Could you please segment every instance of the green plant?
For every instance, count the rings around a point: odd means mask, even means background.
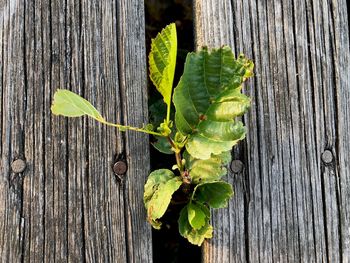
[[[161,225],[161,219],[175,195],[183,206],[178,221],[180,234],[189,240],[192,244],[201,245],[205,238],[211,238],[213,229],[210,223],[210,208],[224,208],[233,194],[232,186],[220,178],[227,173],[226,166],[231,158],[230,151],[234,145],[245,137],[245,127],[237,118],[245,113],[250,105],[250,99],[241,92],[243,82],[252,75],[253,63],[241,55],[236,59],[228,46],[210,50],[206,48],[188,54],[186,60],[183,74],[176,88],[172,91],[175,70],[177,49],[177,41],[175,24],[171,24],[162,30],[152,42],[149,60],[150,78],[163,97],[163,101],[158,102],[151,106],[150,110],[154,123],[143,128],[136,128],[107,122],[101,115],[89,102],[77,95],[67,90],[58,90],[54,96],[54,101],[51,109],[54,114],[72,117],[87,115],[102,123],[119,128],[123,131],[128,130],[133,130],[154,135],[157,140],[153,145],[160,151],[167,154],[176,154],[176,164],[171,169],[161,169],[151,172],[145,185],[144,202],[147,212],[147,219],[154,228],[159,229]],[[171,114],[172,101],[175,107],[175,114]]]

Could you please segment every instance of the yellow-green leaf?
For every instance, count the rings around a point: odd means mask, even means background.
[[[201,246],[203,242],[206,238],[211,238],[212,236],[213,228],[209,223],[209,217],[206,218],[204,226],[198,229],[194,229],[191,225],[188,219],[188,207],[187,205],[181,210],[180,215],[178,221],[179,233],[191,243],[195,245]]]
[[[197,184],[215,181],[219,180],[223,176],[227,174],[226,165],[230,162],[231,158],[231,154],[229,151],[221,153],[220,155],[213,155],[208,159],[204,160],[200,159],[197,159],[192,156],[185,150],[183,156],[186,161],[185,165],[187,170],[189,171],[190,176],[192,180],[192,183]]]
[[[148,220],[154,228],[159,229],[161,225],[161,223],[157,221],[163,216],[167,209],[170,203],[173,193],[178,190],[182,183],[182,180],[171,171],[167,169],[161,169],[153,171],[150,175],[145,185],[144,196],[144,200],[145,206],[147,210],[147,216]]]
[[[150,78],[157,89],[162,95],[165,103],[167,104],[167,119],[169,122],[169,114],[171,102],[172,89],[174,77],[176,63],[177,47],[177,40],[176,27],[174,22],[166,27],[157,35],[155,39],[152,39],[151,50],[149,56],[149,62]]]
[[[60,115],[68,117],[79,117],[85,115],[89,116],[99,121],[105,122],[104,119],[94,106],[92,106],[90,102],[71,91],[64,89],[60,89],[55,92],[54,96],[54,100],[51,109],[52,113],[56,115]]]
[[[187,207],[188,213],[188,220],[190,224],[193,229],[198,230],[202,228],[206,223],[210,217],[210,213],[208,208],[203,205],[198,205],[193,202],[192,202],[188,204],[188,209]]]

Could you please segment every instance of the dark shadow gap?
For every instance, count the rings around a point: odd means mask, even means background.
[[[193,19],[193,0],[145,0],[146,34],[146,40],[147,56],[150,50],[151,39],[155,37],[165,26],[173,22],[176,23],[178,43],[177,62],[174,82],[173,86],[176,86],[183,71],[183,67],[187,53],[194,50]],[[153,246],[153,259],[155,263],[159,263],[168,262],[175,263],[179,262],[183,263],[188,262],[194,263],[201,262],[201,251],[200,247],[192,245],[179,234],[177,222],[182,205],[171,205],[162,219],[163,224],[161,230],[152,230]],[[172,167],[176,162],[174,156],[162,154],[150,145],[151,166],[151,170]],[[148,78],[148,90],[149,106],[162,98]]]

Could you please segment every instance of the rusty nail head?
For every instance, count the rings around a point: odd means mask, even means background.
[[[243,161],[237,160],[233,160],[231,163],[231,169],[233,173],[241,173],[243,171],[244,165],[242,162]]]
[[[25,170],[26,166],[26,162],[25,161],[21,159],[16,159],[18,160],[13,161],[11,165],[12,171],[15,173],[21,173]]]
[[[322,157],[322,161],[326,164],[328,164],[332,163],[333,159],[333,155],[331,151],[329,150],[325,150],[322,154],[321,159]]]
[[[113,169],[114,173],[118,175],[122,175],[126,173],[127,169],[127,166],[125,162],[123,161],[118,161],[114,164]]]

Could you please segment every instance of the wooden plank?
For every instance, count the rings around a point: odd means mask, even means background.
[[[349,262],[349,203],[350,188],[349,149],[350,101],[349,90],[349,34],[346,1],[304,1],[300,0],[248,1],[206,1],[195,1],[196,46],[207,45],[211,46],[230,45],[237,54],[243,52],[256,63],[255,78],[248,83],[247,93],[252,97],[252,108],[245,121],[249,131],[246,142],[238,148],[236,157],[244,162],[245,172],[241,179],[246,183],[247,188],[242,187],[242,183],[237,183],[237,174],[233,175],[236,197],[231,201],[228,211],[218,211],[214,217],[216,233],[223,233],[204,245],[203,256],[205,262],[334,262]],[[229,221],[224,219],[226,214],[233,216]],[[243,227],[245,231],[236,231]]]
[[[120,20],[118,29],[119,35],[119,44],[120,56],[119,61],[120,77],[119,81],[122,88],[122,92],[124,115],[124,124],[141,127],[148,123],[147,82],[147,77],[145,38],[144,11],[144,1],[136,0],[124,0],[122,1],[117,1],[117,9]],[[129,168],[125,185],[125,195],[126,203],[124,212],[126,217],[126,230],[128,241],[128,258],[130,262],[152,262],[152,249],[151,228],[145,221],[146,217],[143,205],[143,191],[145,182],[150,170],[149,163],[149,145],[148,136],[144,134],[132,132],[127,132],[125,136],[126,150],[125,150],[127,161]]]
[[[334,35],[333,42],[334,40],[333,50],[335,54],[334,59],[335,70],[334,71],[335,83],[336,91],[335,98],[337,102],[337,118],[337,142],[338,148],[336,161],[338,165],[336,168],[339,182],[338,186],[337,197],[338,205],[340,205],[339,218],[341,222],[339,231],[341,251],[341,258],[343,262],[350,262],[350,192],[349,188],[350,184],[350,164],[349,160],[350,146],[350,123],[349,119],[350,113],[350,91],[349,87],[350,83],[349,65],[350,61],[350,56],[349,49],[350,45],[349,40],[349,4],[345,1],[341,0],[338,2],[336,1],[332,3],[332,17],[337,17],[333,21],[334,31],[339,33]],[[348,8],[344,9],[346,5]]]
[[[23,99],[25,92],[25,85],[24,66],[24,56],[23,49],[24,37],[23,30],[24,26],[23,19],[15,15],[24,13],[24,7],[20,5],[18,1],[12,1],[8,3],[0,1],[1,12],[0,23],[1,62],[1,103],[1,139],[0,190],[0,257],[3,262],[19,262],[21,259],[23,238],[24,234],[22,213],[23,177],[23,173],[15,174],[11,172],[11,161],[17,159],[24,157],[23,133],[24,133],[24,114],[26,107],[25,103]]]
[[[86,118],[68,119],[52,116],[49,109],[54,91],[58,88],[68,88],[82,95],[91,101],[108,120],[140,126],[147,121],[146,63],[143,10],[143,1],[136,0],[80,1],[50,1],[46,0],[28,1],[0,1],[1,91],[1,115],[0,212],[0,254],[1,262],[30,262],[35,261],[55,262],[152,262],[151,231],[147,223],[142,201],[143,187],[149,168],[148,137],[130,132],[123,134],[110,127],[106,127]],[[125,158],[129,166],[126,175],[119,181],[111,169],[118,155]],[[18,158],[26,160],[26,169],[22,174],[11,171],[11,163]]]

